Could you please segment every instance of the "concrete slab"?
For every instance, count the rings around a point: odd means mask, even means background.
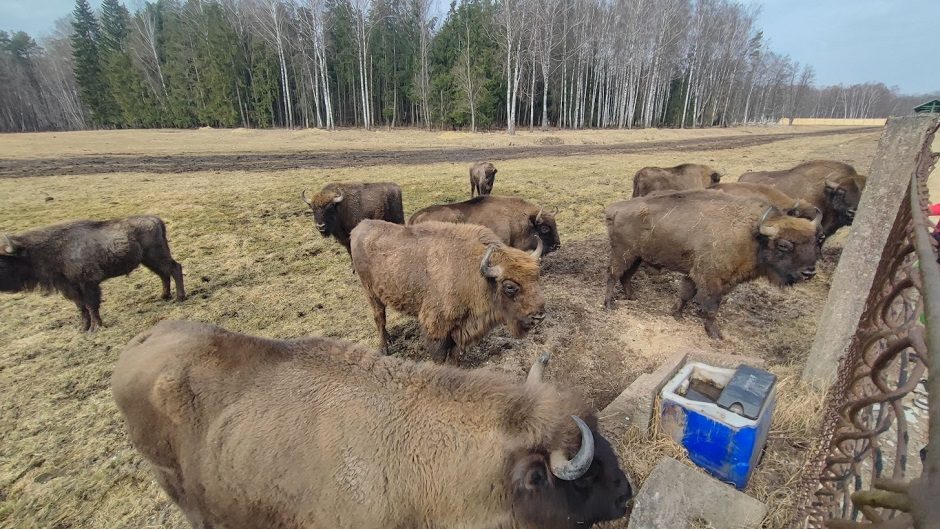
[[[667,358],[653,373],[641,375],[610,404],[599,414],[600,429],[606,434],[618,435],[633,427],[641,431],[645,437],[649,437],[649,429],[652,417],[655,398],[669,379],[685,364],[687,357],[686,352],[678,352]]]
[[[670,458],[663,458],[643,484],[634,501],[634,506],[628,529],[690,529],[698,527],[708,527],[714,529],[757,529],[768,510],[765,504],[687,465]]]

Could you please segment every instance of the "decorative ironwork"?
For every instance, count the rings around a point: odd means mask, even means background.
[[[840,363],[838,378],[828,397],[821,440],[807,463],[803,492],[804,506],[793,525],[811,529],[834,528],[934,529],[940,526],[940,414],[940,268],[937,255],[937,244],[929,232],[926,181],[939,156],[930,150],[936,127],[932,129],[920,151],[909,189],[909,200],[903,200],[879,265],[856,335]]]

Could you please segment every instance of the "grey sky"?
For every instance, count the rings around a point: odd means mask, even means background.
[[[903,93],[917,94],[940,91],[940,70],[933,62],[936,43],[929,40],[936,30],[930,22],[936,11],[936,0],[763,0],[754,3],[763,5],[759,22],[773,50],[815,67],[817,85],[848,84],[878,80],[889,86],[898,86]],[[67,15],[74,8],[74,0],[0,0],[0,29],[26,31],[35,36],[41,36],[51,31],[55,20]],[[96,9],[102,0],[91,0]],[[127,2],[131,8],[139,2]],[[445,10],[447,1],[441,0]]]

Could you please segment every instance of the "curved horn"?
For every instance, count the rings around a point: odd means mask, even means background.
[[[813,208],[816,210],[816,214],[813,221],[814,225],[817,229],[821,226],[822,214],[821,210],[817,207]]]
[[[557,206],[556,206],[553,211],[553,216],[557,216],[559,214],[560,210],[561,209]]]
[[[3,245],[0,249],[3,253],[11,255],[15,253],[15,247],[9,235],[5,234],[3,236]]]
[[[343,201],[344,197],[344,195],[339,195],[333,199],[332,202],[334,203],[338,203]]]
[[[543,249],[543,243],[541,237],[536,235],[537,243],[536,248],[532,251],[530,255],[537,260],[541,258],[542,253]]]
[[[305,195],[306,191],[306,189],[304,189],[301,194],[302,198],[303,201],[310,206],[313,206],[312,200],[311,200]]]
[[[542,218],[543,209],[541,208],[540,208],[535,218],[535,223],[537,224],[541,222]]]
[[[541,382],[544,369],[550,358],[551,354],[549,351],[545,351],[535,361],[530,369],[526,380],[526,384],[529,385],[536,383]]]
[[[776,237],[779,232],[779,228],[771,226],[765,227],[764,223],[771,212],[776,209],[774,206],[770,206],[764,213],[761,218],[758,224],[758,232],[763,235],[771,238]]]
[[[584,421],[577,416],[573,415],[571,417],[579,427],[581,434],[581,445],[579,450],[571,460],[567,460],[562,450],[555,450],[550,455],[551,471],[557,478],[568,481],[577,479],[584,475],[590,467],[594,458],[594,439],[593,434]]]
[[[500,270],[498,266],[491,266],[489,262],[492,255],[496,247],[495,245],[491,244],[487,248],[480,265],[480,272],[483,277],[490,278],[494,278],[498,277]]]

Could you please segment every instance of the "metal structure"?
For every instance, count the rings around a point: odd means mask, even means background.
[[[932,228],[926,216],[927,204],[926,181],[939,156],[930,150],[937,127],[935,123],[921,147],[906,199],[901,205],[882,255],[857,331],[839,365],[838,379],[829,393],[821,440],[807,463],[802,494],[803,506],[793,526],[811,528],[940,529],[940,270],[936,242],[931,235]]]

